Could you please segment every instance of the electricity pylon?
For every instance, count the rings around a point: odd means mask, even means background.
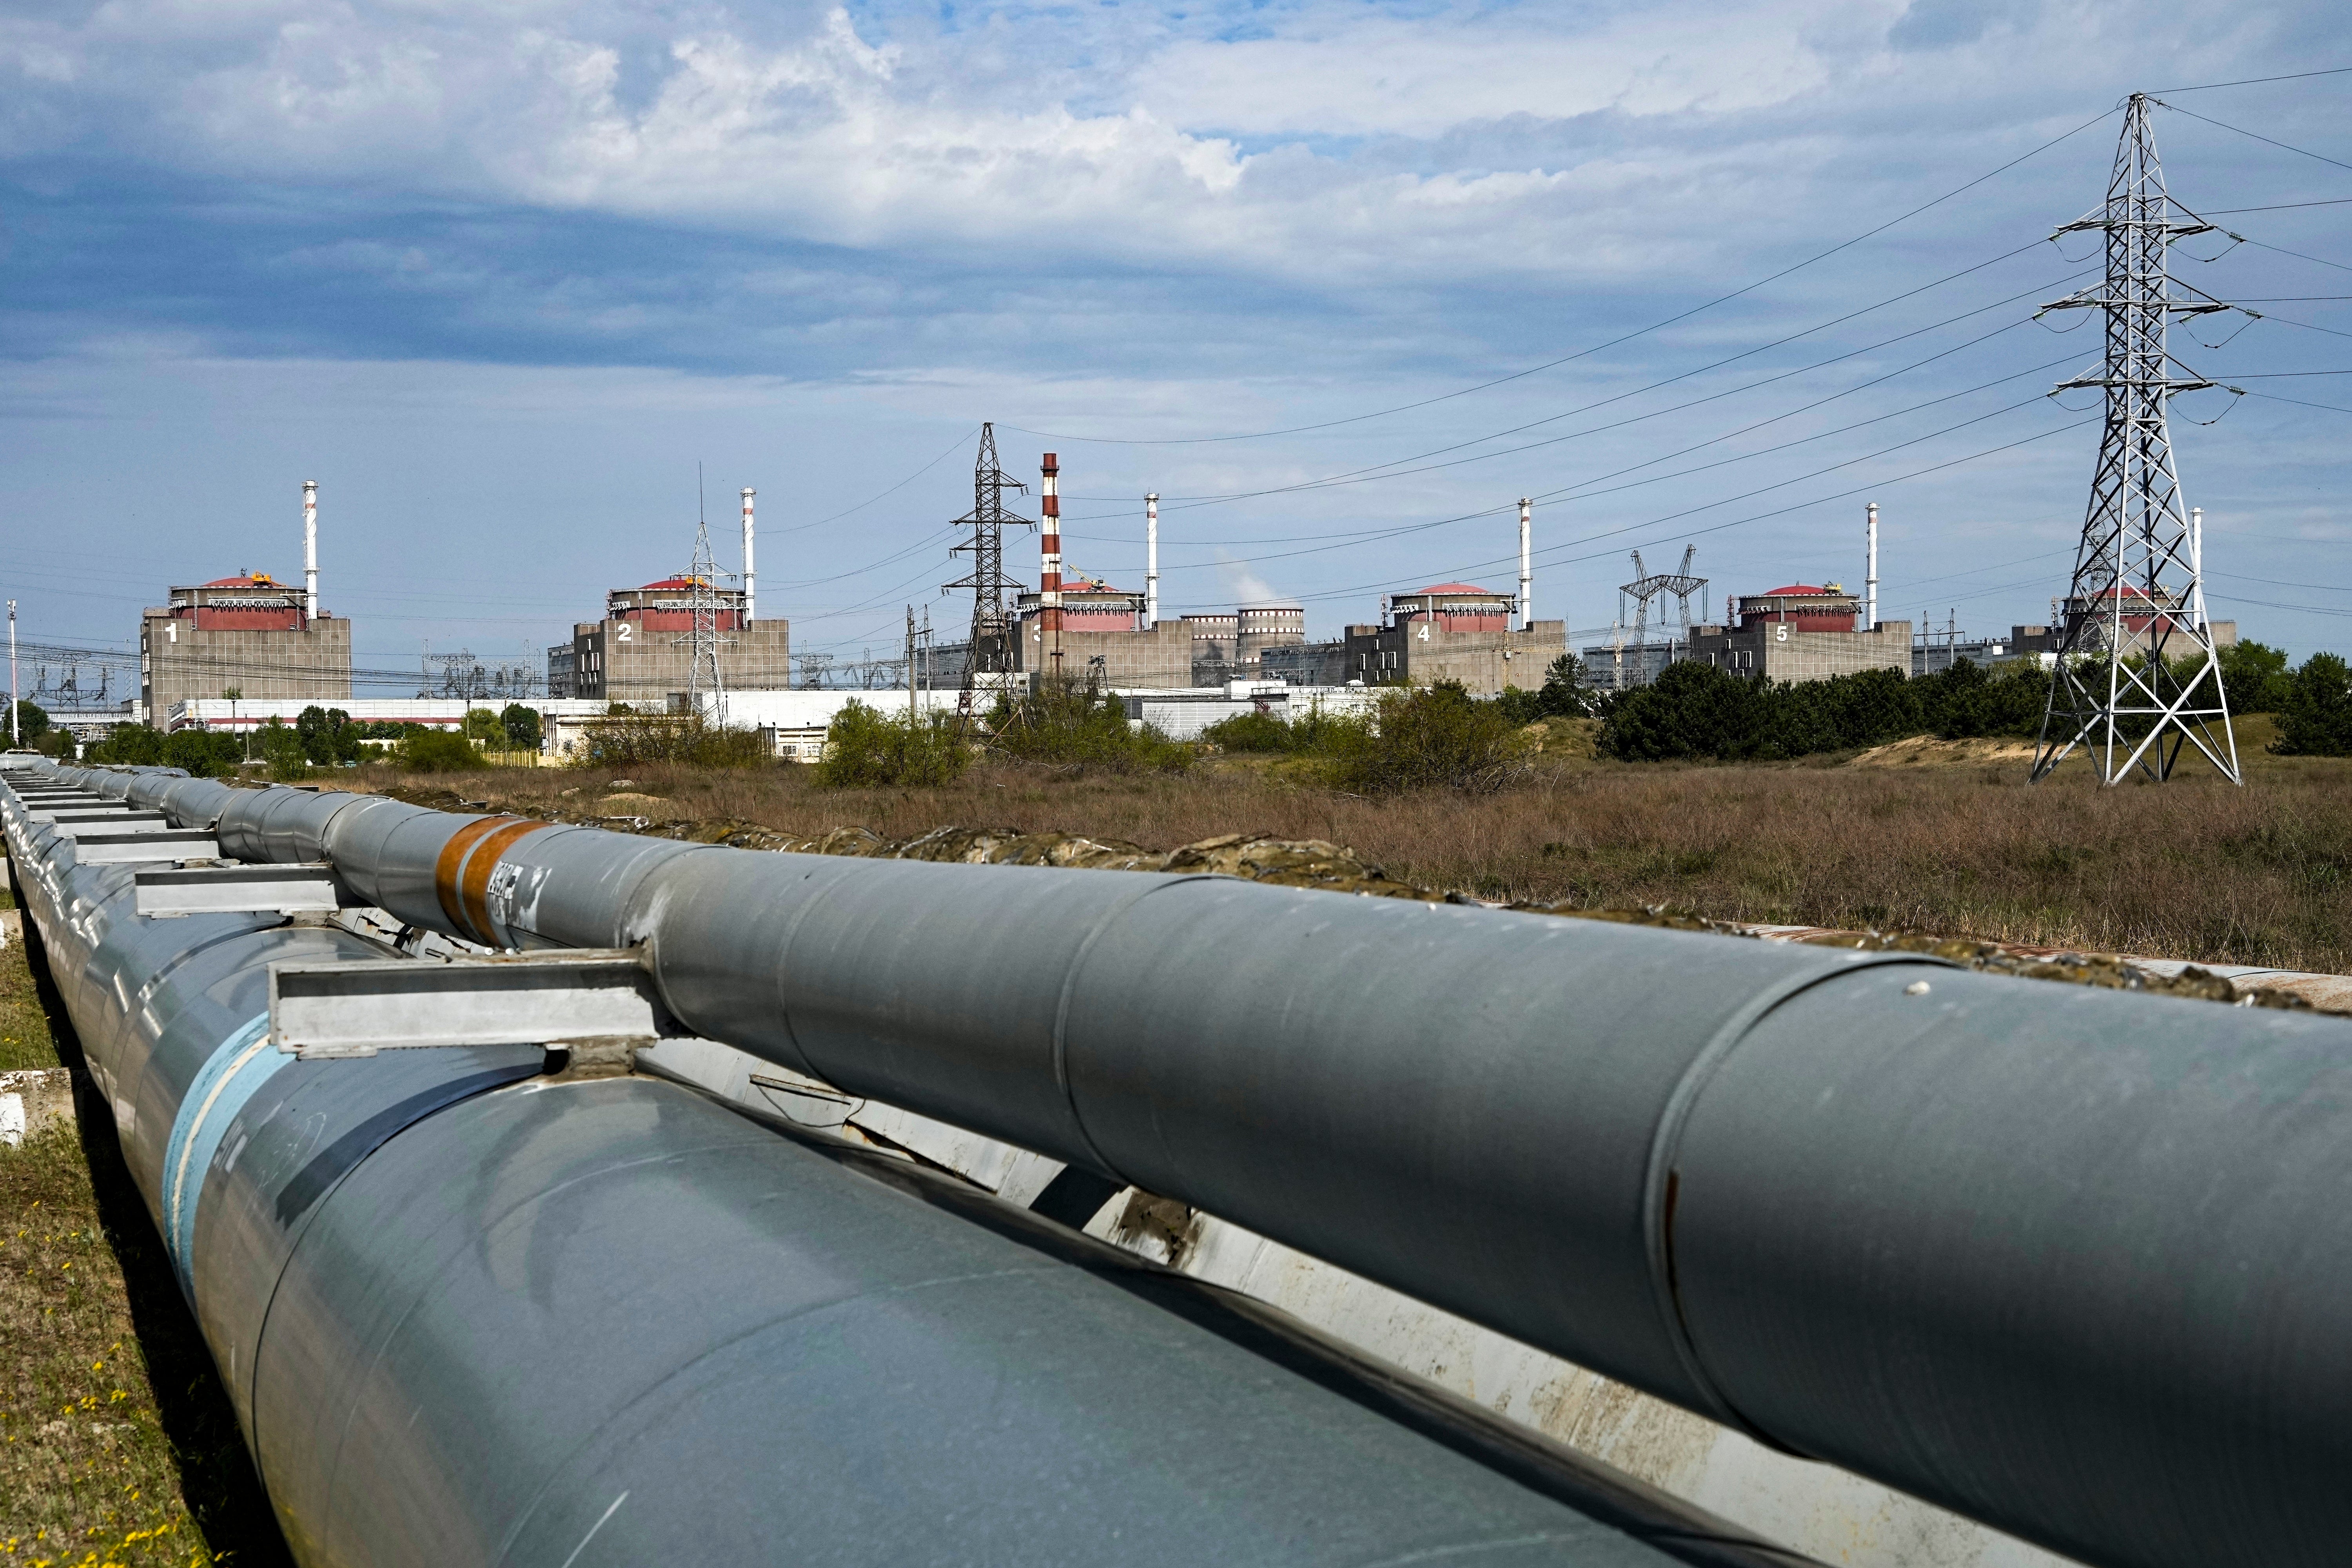
[[[2193,289],[2176,292],[2168,276],[2168,248],[2179,239],[2217,229],[2168,196],[2147,117],[2153,100],[2131,96],[2105,199],[2100,207],[2053,234],[2097,230],[2105,235],[2105,280],[2042,309],[2099,309],[2105,324],[2103,364],[2053,389],[2102,388],[2106,413],[2100,453],[2068,595],[2061,607],[2056,665],[2031,777],[2039,782],[2080,745],[2109,785],[2137,769],[2158,782],[2168,777],[2184,745],[2194,744],[2231,783],[2242,782],[2216,652],[2203,607],[2200,531],[2185,510],[2168,439],[2168,406],[2172,396],[2218,385],[2171,359],[2166,344],[2168,322],[2231,308]]]
[[[992,423],[983,423],[975,468],[975,506],[971,513],[954,521],[954,525],[973,527],[971,542],[956,546],[950,554],[970,552],[975,557],[972,574],[943,586],[946,590],[971,587],[974,596],[964,689],[973,689],[975,675],[1003,675],[1013,669],[1015,627],[1007,606],[1008,590],[1017,592],[1021,584],[1006,576],[1003,563],[1003,529],[1007,525],[1034,528],[1034,522],[1007,511],[1003,496],[1007,488],[1026,492],[1026,485],[1004,473],[999,466]]]
[[[738,639],[721,636],[720,624],[723,609],[718,592],[718,575],[705,519],[700,516],[698,505],[698,533],[692,563],[689,568],[691,627],[688,637],[671,639],[688,646],[688,713],[700,713],[707,700],[709,722],[724,728],[728,718],[721,665],[720,647]]]

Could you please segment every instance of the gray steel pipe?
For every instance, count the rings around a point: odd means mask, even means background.
[[[383,955],[351,932],[249,915],[136,916],[127,867],[78,864],[74,846],[0,787],[0,827],[57,981],[296,1557],[307,1565],[512,1563],[578,1568],[648,1563],[1340,1564],[1440,1559],[1580,1568],[1769,1568],[1792,1560],[1685,1507],[1363,1371],[1278,1320],[907,1166],[798,1143],[685,1088],[651,1078],[546,1080],[536,1047],[402,1050],[362,1060],[294,1060],[269,1048],[262,1027],[269,963]],[[339,812],[295,791],[245,792],[139,779],[130,787],[206,813]]]
[[[822,1079],[1171,1195],[1799,1452],[1832,1460],[2092,1563],[2153,1567],[2334,1563],[2352,1528],[2352,1023],[1980,976],[1911,957],[1777,947],[1610,924],[1328,895],[1218,879],[761,855],[283,791],[245,794],[220,809],[223,846],[278,858],[330,858],[357,890],[408,921],[505,946],[645,944],[667,1005],[688,1027]]]

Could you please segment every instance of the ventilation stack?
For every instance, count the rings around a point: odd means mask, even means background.
[[[1522,631],[1531,630],[1533,623],[1531,602],[1531,498],[1522,498],[1519,501],[1518,536],[1519,554],[1518,601]]]
[[[1156,626],[1159,618],[1159,578],[1158,557],[1159,530],[1159,495],[1153,491],[1146,496],[1147,547],[1147,562],[1144,623],[1147,628]]]
[[[754,533],[754,489],[747,487],[740,490],[743,596],[742,618],[746,623],[755,618]]]
[[[1866,560],[1864,613],[1864,630],[1875,630],[1878,623],[1877,599],[1878,588],[1878,507],[1873,502],[1866,507]]]
[[[317,480],[304,480],[303,485],[304,549],[306,610],[306,621],[316,619],[320,613],[317,544]]]
[[[1041,518],[1040,629],[1046,671],[1058,681],[1062,672],[1061,555],[1057,454],[1047,452],[1042,457]]]

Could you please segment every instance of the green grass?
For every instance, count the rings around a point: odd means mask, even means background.
[[[51,1121],[17,1149],[0,1148],[0,1568],[158,1564],[260,1568],[291,1562],[248,1461],[228,1402],[116,1142],[110,1121],[79,1069],[79,1052],[40,965],[39,945],[12,936],[0,962],[0,1066],[73,1068],[80,1118]]]

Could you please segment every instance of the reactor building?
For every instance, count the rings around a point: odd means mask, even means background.
[[[141,714],[144,721],[161,727],[177,703],[222,697],[233,689],[243,699],[291,699],[323,702],[349,701],[352,695],[352,631],[349,618],[327,616],[320,607],[317,538],[317,483],[303,482],[305,580],[300,589],[249,570],[199,584],[170,587],[167,605],[144,608],[140,624]]]
[[[551,697],[623,702],[635,708],[666,710],[672,695],[688,692],[691,687],[698,613],[711,622],[703,634],[714,639],[720,681],[728,690],[778,689],[790,687],[789,621],[754,618],[752,595],[683,574],[608,594],[602,619],[574,624],[572,641],[549,649],[548,679]]]
[[[1834,583],[1821,585],[1796,584],[1732,599],[1729,623],[1693,626],[1685,658],[1745,676],[1759,675],[1779,683],[1808,681],[1883,668],[1908,675],[1912,672],[1912,626],[1908,620],[1874,621],[1863,626],[1864,601]]]

